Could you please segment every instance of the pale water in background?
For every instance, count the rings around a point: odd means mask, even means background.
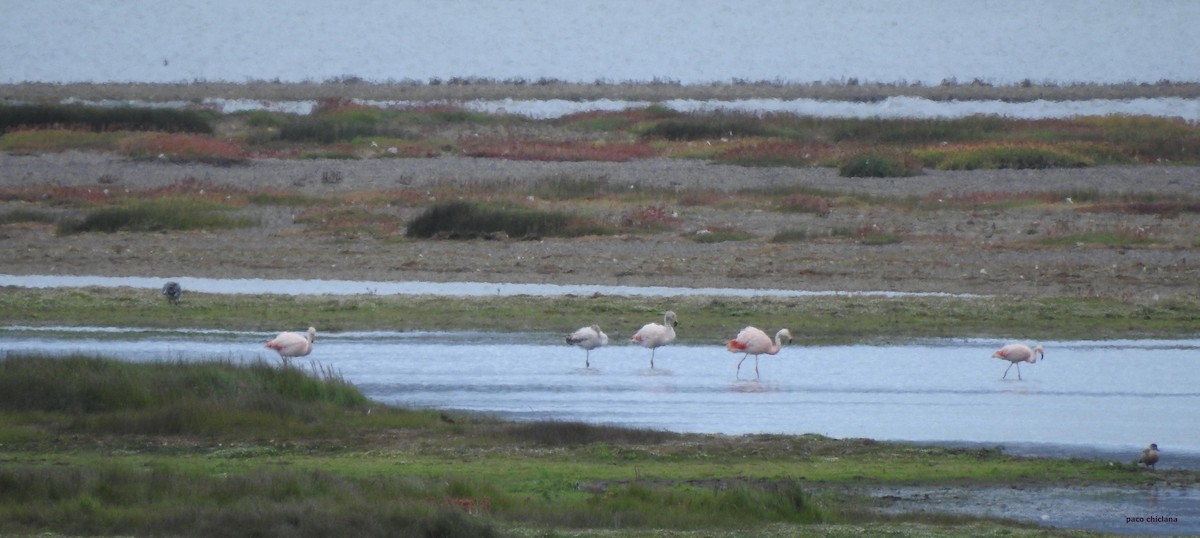
[[[946,79],[1007,84],[1023,81],[1108,83],[1200,80],[1200,55],[1196,55],[1195,25],[1200,19],[1200,2],[1180,1],[1072,0],[909,1],[835,0],[642,1],[466,0],[450,2],[363,0],[344,5],[326,0],[277,2],[230,0],[124,0],[116,3],[81,0],[0,1],[0,82],[161,82],[277,80],[299,81],[351,76],[373,81],[449,79],[453,77],[535,81],[545,78],[584,83],[663,80],[690,83],[727,82],[736,80],[798,82],[828,81],[901,82],[935,85]]]

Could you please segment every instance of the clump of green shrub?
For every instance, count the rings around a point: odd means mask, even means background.
[[[640,134],[644,137],[686,141],[741,137],[769,136],[770,132],[766,125],[757,117],[747,114],[713,113],[695,115],[659,121],[641,130]]]
[[[213,129],[209,121],[209,113],[191,110],[181,110],[165,108],[129,107],[96,107],[80,105],[0,105],[0,133],[21,129],[52,128],[84,128],[94,132],[127,131],[152,131],[178,133],[212,134]]]
[[[838,167],[839,176],[844,177],[910,177],[921,174],[921,164],[919,160],[904,155],[880,153],[861,153],[842,160]]]
[[[462,201],[454,201],[433,206],[411,221],[406,230],[406,237],[422,238],[468,239],[486,237],[501,231],[510,238],[526,238],[548,236],[569,237],[599,232],[599,226],[562,212],[541,210],[518,207],[497,207]]]
[[[1005,144],[927,151],[921,155],[927,165],[943,170],[1073,168],[1093,166],[1092,160],[1073,153],[1047,146],[1019,144]]]
[[[218,204],[196,200],[165,198],[134,202],[124,206],[102,208],[90,212],[80,221],[65,221],[60,223],[58,230],[59,234],[69,234],[89,232],[103,232],[110,233],[120,231],[147,232],[175,230],[183,231],[192,230],[223,229],[251,226],[252,222],[247,219],[233,217],[220,212],[228,207]]]

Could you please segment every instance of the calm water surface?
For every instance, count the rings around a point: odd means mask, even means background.
[[[359,332],[319,335],[314,353],[296,364],[332,367],[373,399],[390,404],[482,412],[518,420],[557,419],[700,433],[816,433],[831,436],[1014,447],[1032,452],[1090,454],[1129,460],[1148,442],[1157,442],[1165,453],[1161,467],[1200,467],[1200,428],[1196,428],[1200,397],[1200,340],[1075,342],[1046,342],[1046,360],[1022,367],[1023,380],[1016,380],[1016,367],[1002,380],[1007,363],[988,357],[1003,342],[987,340],[941,340],[898,345],[788,346],[778,355],[760,358],[761,379],[754,380],[754,358],[743,364],[740,381],[734,373],[738,356],[725,351],[715,335],[711,344],[667,346],[658,350],[655,370],[649,369],[649,350],[623,343],[626,336],[610,330],[612,345],[591,352],[591,368],[584,368],[584,352],[561,343],[560,335],[532,334]],[[216,331],[173,331],[110,329],[42,329],[7,327],[0,330],[0,353],[36,352],[110,355],[131,360],[278,359],[261,345],[271,334]]]

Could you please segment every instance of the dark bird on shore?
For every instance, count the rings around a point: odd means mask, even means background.
[[[590,352],[591,350],[608,344],[608,336],[602,332],[598,325],[593,325],[581,328],[566,336],[565,341],[567,344],[577,346],[586,350],[585,361],[585,367],[590,368]]]
[[[1137,464],[1143,464],[1152,469],[1159,460],[1159,451],[1156,443],[1151,443],[1147,448],[1143,450]]]
[[[179,283],[172,281],[167,281],[162,288],[162,293],[171,305],[177,305],[183,291]]]

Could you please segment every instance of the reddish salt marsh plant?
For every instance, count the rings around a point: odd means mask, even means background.
[[[134,159],[145,160],[162,159],[174,162],[201,162],[210,164],[225,165],[241,164],[247,161],[247,154],[242,147],[234,143],[203,136],[180,134],[169,134],[155,133],[124,138],[118,145],[117,151]]]

